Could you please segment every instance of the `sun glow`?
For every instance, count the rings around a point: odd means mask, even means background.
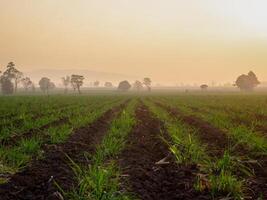
[[[193,0],[133,0],[51,0],[41,1],[31,0],[0,0],[0,67],[11,61],[30,70],[49,69],[59,68],[63,69],[82,68],[98,71],[132,74],[138,76],[146,75],[163,82],[176,82],[177,80],[187,82],[203,82],[209,79],[221,81],[231,81],[239,74],[253,69],[258,74],[262,74],[261,79],[267,79],[267,47],[267,0],[203,0],[199,1]]]
[[[220,3],[219,4],[217,0],[215,8],[216,6],[215,12],[216,12],[221,15],[226,20],[228,20],[235,24],[239,26],[242,26],[247,29],[253,34],[257,33],[259,34],[267,37],[267,1],[265,0],[226,0],[224,1],[220,1]]]

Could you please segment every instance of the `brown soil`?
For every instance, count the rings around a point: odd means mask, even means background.
[[[22,140],[24,139],[28,139],[41,132],[42,132],[50,127],[57,126],[61,125],[68,122],[68,117],[64,117],[66,118],[57,119],[49,123],[44,125],[39,128],[30,129],[30,130],[26,132],[19,135],[10,135],[10,137],[8,137],[2,140],[0,140],[0,145],[3,146],[9,146],[7,147],[13,146],[17,144]]]
[[[186,115],[176,108],[172,108],[168,106],[164,105],[160,103],[156,103],[156,104],[169,112],[172,116],[181,120],[186,124],[190,125],[198,130],[198,136],[201,141],[206,145],[208,150],[207,153],[211,156],[221,157],[223,154],[225,149],[227,149],[229,145],[229,139],[226,134],[226,133],[207,122],[195,116],[191,115],[188,116]]]
[[[207,146],[207,152],[209,155],[218,157],[222,155],[229,142],[233,143],[236,141],[231,141],[231,138],[227,138],[226,134],[221,130],[215,127],[199,118],[195,116],[188,116],[184,115],[181,111],[176,108],[172,108],[167,106],[160,103],[155,103],[159,106],[169,111],[172,116],[181,119],[185,123],[198,129],[199,131],[199,137]],[[259,161],[260,165],[256,164],[250,166],[254,169],[255,176],[248,179],[247,187],[248,193],[248,199],[257,199],[262,193],[263,199],[267,199],[267,156],[260,156],[262,157],[256,156],[257,157],[252,156],[252,159],[255,159]],[[241,156],[247,156],[251,155],[250,150],[243,145],[237,145],[234,154]],[[237,174],[241,173],[237,169]]]
[[[64,110],[74,107],[78,106],[76,105],[67,105],[59,107],[59,105],[56,107],[52,107],[50,112],[43,114],[45,113],[39,114],[41,113],[35,113],[33,116],[32,114],[30,110],[29,110],[23,114],[31,115],[31,119],[37,120],[38,119],[42,118],[43,116],[52,114],[63,111]],[[0,116],[0,119],[5,118],[10,118],[10,120],[5,123],[0,124],[0,128],[1,128],[12,125],[17,127],[18,128],[22,126],[23,126],[24,120],[25,119],[18,118],[18,113],[16,114],[11,114],[3,116]],[[15,119],[12,119],[13,118]]]
[[[10,136],[4,139],[0,139],[0,145],[8,147],[13,146],[17,144],[22,140],[24,139],[28,139],[34,136],[37,136],[41,138],[45,138],[47,136],[42,132],[49,128],[59,126],[69,122],[69,120],[70,116],[67,117],[62,117],[58,119],[56,119],[38,128],[35,128],[31,129],[24,133],[18,134],[20,135],[15,134],[15,135],[10,134]],[[83,106],[81,107],[85,107],[87,106]],[[45,142],[47,142],[46,140]],[[73,113],[72,114],[73,116]],[[39,133],[41,134],[38,134]]]
[[[252,128],[256,131],[259,136],[267,137],[267,127],[265,126],[258,125],[254,127],[253,122],[254,120],[263,121],[267,121],[267,115],[256,113],[247,112],[248,113],[246,114],[251,116],[245,119],[244,118],[240,118],[237,116],[233,117],[232,114],[238,112],[234,109],[230,108],[226,108],[224,109],[219,107],[213,106],[207,106],[210,108],[214,110],[222,110],[228,114],[230,119],[231,119],[233,124],[239,125],[241,124],[247,127]],[[195,110],[197,112],[201,112],[196,110]],[[246,112],[247,111],[245,109],[244,112]]]
[[[260,165],[256,165],[254,166],[255,176],[251,177],[248,181],[248,188],[250,191],[251,200],[252,199],[257,199],[261,196],[263,200],[266,200],[267,198],[267,156],[265,156],[263,157],[258,159],[260,163]]]
[[[159,136],[164,133],[164,137],[168,138],[164,129],[163,124],[157,119],[152,117],[147,107],[142,104],[137,109],[135,115],[136,115],[137,123],[134,128],[129,137],[125,148],[119,157],[119,166],[121,167],[123,176],[122,180],[123,184],[122,189],[132,193],[141,199],[148,200],[154,200],[158,199],[163,200],[184,199],[182,200],[203,199],[208,199],[211,197],[207,194],[200,194],[195,191],[193,186],[195,182],[196,174],[198,170],[196,165],[182,166],[174,162],[174,159],[167,146]],[[167,157],[168,164],[157,165],[156,162]]]
[[[21,172],[14,175],[9,182],[0,186],[0,194],[1,200],[45,200],[60,199],[58,196],[58,188],[52,183],[57,182],[63,190],[67,191],[77,184],[75,178],[74,174],[70,166],[70,161],[67,159],[66,154],[75,162],[84,164],[86,160],[83,154],[85,152],[94,153],[96,146],[102,139],[109,127],[112,120],[126,105],[126,103],[109,110],[105,113],[97,120],[89,126],[79,129],[72,134],[66,143],[58,145],[47,145],[45,148],[45,158],[42,160],[38,160]]]

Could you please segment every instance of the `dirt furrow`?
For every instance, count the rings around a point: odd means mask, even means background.
[[[44,147],[45,152],[44,159],[38,160],[21,172],[16,174],[5,184],[0,186],[0,194],[1,200],[30,200],[59,199],[58,190],[54,184],[54,181],[60,185],[63,190],[70,190],[73,186],[77,184],[72,170],[70,166],[70,161],[67,159],[66,154],[74,161],[78,163],[86,163],[86,160],[84,156],[84,152],[94,153],[96,146],[101,140],[107,131],[110,125],[110,123],[122,110],[126,106],[127,101],[119,106],[114,107],[106,112],[97,120],[88,126],[76,130],[64,144],[54,145],[48,145]]]
[[[0,145],[7,147],[10,147],[15,145],[19,143],[20,141],[31,138],[31,137],[36,136],[41,139],[45,141],[42,142],[48,142],[47,139],[47,134],[46,136],[43,132],[48,129],[50,128],[59,126],[64,124],[69,123],[70,116],[71,117],[76,115],[73,113],[72,113],[68,116],[64,117],[64,116],[47,123],[38,128],[33,128],[29,130],[24,133],[12,135],[12,134],[8,137],[4,139],[0,139]],[[81,108],[86,108],[86,106],[82,106]],[[85,111],[83,111],[83,114],[85,114]]]
[[[186,115],[179,110],[180,109],[170,107],[157,102],[156,104],[170,113],[172,117],[182,120],[182,122],[195,128],[198,130],[198,136],[203,143],[207,146],[208,151],[207,153],[211,156],[221,157],[226,149],[228,148],[230,142],[229,138],[225,132],[215,127],[209,123],[195,116],[191,115]]]
[[[174,117],[181,119],[184,123],[194,127],[198,130],[198,135],[200,139],[207,147],[207,153],[211,156],[215,156],[220,158],[227,147],[231,143],[236,145],[236,141],[235,141],[229,137],[227,137],[227,133],[215,127],[209,123],[195,116],[187,116],[180,111],[179,109],[170,107],[157,102],[156,104],[166,110]],[[260,163],[249,166],[254,168],[253,169],[255,176],[253,176],[247,180],[248,199],[257,199],[261,194],[263,197],[263,199],[267,199],[267,156],[261,155],[263,156],[255,156],[251,155],[250,150],[244,145],[240,144],[235,147],[234,155],[239,156],[249,156],[253,159],[258,161]]]
[[[24,133],[17,135],[13,135],[9,137],[4,139],[5,140],[0,140],[0,145],[2,146],[9,147],[13,146],[17,144],[21,141],[23,140],[32,138],[34,136],[38,136],[41,138],[39,139],[46,137],[43,132],[44,131],[49,128],[51,127],[58,126],[63,125],[61,124],[67,123],[69,118],[68,117],[64,117],[64,118],[57,119],[46,124],[38,128],[35,128],[31,129]],[[41,134],[38,134],[39,133]]]
[[[120,155],[118,162],[123,174],[122,177],[122,189],[132,193],[141,199],[149,200],[162,199],[160,200],[185,199],[209,199],[208,195],[200,194],[194,191],[195,174],[198,171],[197,166],[193,165],[185,166],[178,165],[175,161],[167,146],[160,137],[160,134],[166,134],[164,137],[168,138],[166,130],[164,130],[163,124],[157,119],[152,116],[147,107],[142,104],[136,109],[135,115],[137,122],[129,136],[128,141],[125,148]],[[158,164],[157,162],[167,157],[167,163]]]

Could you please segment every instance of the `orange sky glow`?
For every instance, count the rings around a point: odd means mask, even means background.
[[[0,0],[0,67],[2,71],[9,61],[14,61],[20,70],[57,69],[83,69],[132,75],[141,77],[148,76],[158,83],[198,83],[215,81],[220,82],[233,82],[238,75],[253,70],[262,81],[267,80],[267,0],[204,0],[200,1],[190,0],[105,0]]]

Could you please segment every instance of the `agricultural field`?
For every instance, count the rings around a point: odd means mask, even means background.
[[[195,93],[161,94],[152,92],[148,94],[110,94],[82,95],[18,96],[0,96],[0,200],[42,200],[46,199],[97,200],[131,200],[142,199],[146,200],[205,199],[267,199],[267,95],[263,94],[213,93]]]

